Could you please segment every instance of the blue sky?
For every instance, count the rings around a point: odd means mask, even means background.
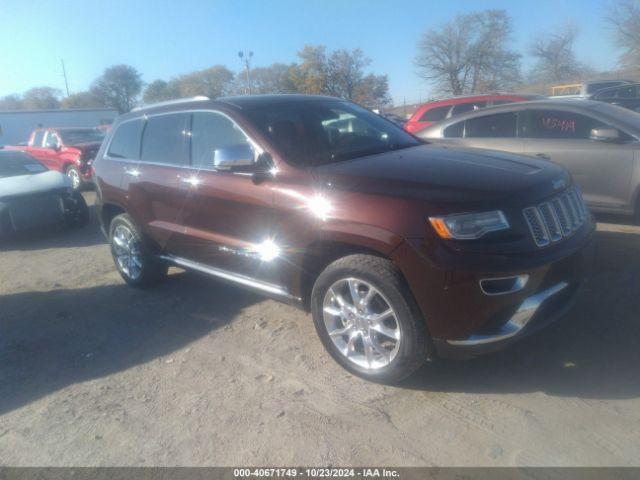
[[[428,95],[430,87],[416,76],[413,61],[420,36],[427,28],[439,25],[458,13],[491,8],[505,9],[514,20],[513,48],[524,52],[535,35],[567,21],[573,21],[581,30],[576,49],[578,57],[599,69],[614,68],[618,56],[601,13],[605,10],[608,0],[331,0],[220,0],[99,0],[0,0],[0,96],[22,92],[32,87],[47,85],[65,89],[59,59],[65,59],[71,92],[83,90],[108,66],[120,63],[131,64],[143,73],[144,80],[148,82],[222,63],[234,70],[240,69],[238,50],[253,50],[255,66],[295,61],[295,53],[306,44],[325,44],[329,49],[361,47],[372,60],[371,71],[389,74],[391,93],[397,103],[415,101]]]

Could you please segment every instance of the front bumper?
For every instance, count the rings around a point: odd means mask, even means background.
[[[430,257],[420,243],[408,241],[394,252],[393,259],[402,271],[424,317],[438,357],[467,357],[504,348],[515,341],[540,329],[563,316],[573,304],[584,278],[588,276],[593,259],[591,236],[593,224],[585,226],[581,234],[555,249],[547,249],[527,256],[481,255],[452,255],[453,259]],[[491,280],[500,288],[495,290],[483,287],[491,286]],[[503,285],[504,278],[514,280]],[[483,282],[490,279],[489,285]]]
[[[463,339],[453,339],[445,340],[437,338],[433,340],[438,356],[445,358],[461,358],[470,357],[503,349],[522,338],[538,331],[561,318],[571,309],[578,295],[580,285],[571,284],[562,281],[529,297],[522,301],[514,313],[505,323],[474,333]]]

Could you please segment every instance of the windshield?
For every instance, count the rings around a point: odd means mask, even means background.
[[[266,136],[287,156],[287,160],[296,165],[307,166],[321,165],[350,159],[419,145],[419,141],[391,122],[363,108],[351,103],[337,100],[316,101],[275,104],[260,106],[247,109],[246,114],[255,126]]]
[[[28,155],[18,152],[0,152],[0,178],[10,177],[24,175],[30,175],[40,173],[48,170],[42,164]]]
[[[102,142],[105,135],[104,131],[97,129],[65,129],[58,132],[62,140],[65,145],[70,145],[95,142]]]

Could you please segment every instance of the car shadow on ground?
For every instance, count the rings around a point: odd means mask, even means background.
[[[437,361],[429,364],[402,385],[407,388],[435,391],[493,394],[539,391],[552,395],[600,399],[622,399],[640,396],[640,305],[640,230],[635,232],[598,231],[595,236],[596,251],[592,273],[569,315],[557,323],[501,352],[464,361]]]
[[[87,247],[102,244],[106,244],[106,240],[100,229],[96,214],[94,205],[89,205],[90,221],[88,225],[80,228],[69,228],[63,225],[53,225],[48,227],[44,227],[20,233],[4,240],[0,239],[0,252],[7,251],[28,251],[41,250],[55,248],[68,248]]]
[[[29,292],[0,296],[0,415],[75,383],[102,377],[168,355],[195,340],[227,324],[245,307],[260,300],[259,296],[246,292],[239,294],[237,288],[218,282],[212,282],[193,274],[176,273],[170,276],[166,282],[150,290],[138,290],[122,284],[72,290],[62,290],[43,292]]]

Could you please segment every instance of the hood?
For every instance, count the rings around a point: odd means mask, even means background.
[[[420,146],[374,155],[317,167],[314,172],[319,181],[334,188],[361,192],[418,198],[431,201],[454,202],[501,200],[518,196],[526,203],[532,197],[539,198],[550,195],[570,184],[570,179],[565,169],[548,161],[498,151],[466,148],[453,148],[431,145]]]

